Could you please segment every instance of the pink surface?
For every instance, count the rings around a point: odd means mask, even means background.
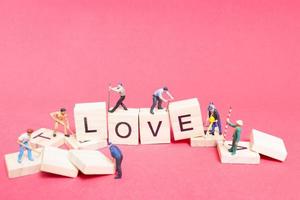
[[[298,116],[300,108],[299,82],[300,74],[300,1],[275,0],[271,1],[258,0],[244,1],[207,1],[191,0],[173,1],[167,0],[157,1],[133,0],[108,1],[60,0],[29,1],[1,0],[0,5],[0,92],[1,153],[2,161],[0,168],[0,199],[124,199],[299,199],[300,193],[298,188],[300,171]],[[209,101],[214,101],[224,118],[230,104],[233,108],[232,119],[244,119],[245,127],[241,137],[248,141],[251,128],[269,132],[284,139],[288,152],[288,159],[282,163],[263,157],[260,165],[221,165],[216,148],[191,148],[187,141],[163,145],[122,146],[125,156],[123,167],[124,175],[123,180],[115,181],[112,176],[89,177],[82,175],[75,179],[66,178],[42,173],[11,180],[7,178],[4,161],[4,154],[17,151],[16,139],[18,135],[28,128],[53,127],[48,113],[64,106],[68,109],[74,127],[72,110],[75,103],[107,100],[107,84],[123,81],[127,89],[128,96],[126,102],[129,107],[150,107],[152,90],[167,84],[176,99],[199,97],[203,114]]]

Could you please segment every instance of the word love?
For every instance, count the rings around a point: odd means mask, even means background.
[[[170,143],[170,130],[172,129],[175,141],[204,135],[203,123],[202,120],[200,106],[198,99],[194,98],[170,103],[167,109],[155,110],[155,114],[150,114],[150,108],[131,109],[125,110],[120,109],[107,115],[105,102],[86,103],[76,104],[74,108],[74,114],[77,140],[81,141],[88,140],[104,140],[109,139],[109,141],[115,144],[123,144],[136,145],[140,143],[143,144],[149,144]]]

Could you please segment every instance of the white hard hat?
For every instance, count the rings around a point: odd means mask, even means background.
[[[236,121],[237,125],[242,126],[243,126],[243,121],[242,120],[238,120]]]

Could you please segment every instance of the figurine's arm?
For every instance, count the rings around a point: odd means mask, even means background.
[[[119,92],[120,91],[120,87],[109,87],[110,89],[111,90],[115,92]]]
[[[228,125],[234,128],[237,126],[235,124],[231,123],[229,119],[226,120],[226,121]]]
[[[166,93],[173,101],[174,98],[169,91],[166,91]]]
[[[50,114],[50,115],[54,121],[55,121],[61,124],[63,124],[65,123],[57,118],[56,117],[57,112],[53,112],[51,113]]]
[[[162,101],[166,102],[168,101],[164,98],[163,97],[161,93],[159,96],[159,97]]]

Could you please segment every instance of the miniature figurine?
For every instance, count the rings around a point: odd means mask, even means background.
[[[235,155],[236,153],[237,148],[238,144],[239,140],[240,142],[241,132],[241,127],[243,126],[243,122],[242,120],[238,120],[237,119],[236,124],[231,123],[229,119],[226,120],[228,121],[226,121],[228,125],[236,129],[235,130],[235,131],[233,135],[232,145],[230,149],[227,151],[231,152],[232,155]]]
[[[120,97],[116,104],[112,110],[109,110],[110,113],[113,113],[120,105],[122,106],[124,110],[128,110],[124,103],[123,102],[125,99],[126,93],[122,83],[117,83],[119,84],[115,87],[113,87],[109,86],[109,90],[112,91],[113,91],[120,94]]]
[[[50,113],[50,115],[55,122],[54,126],[53,137],[56,137],[56,133],[59,127],[59,125],[62,125],[64,128],[64,133],[66,137],[68,137],[70,136],[67,131],[72,132],[70,133],[74,134],[72,130],[70,129],[68,117],[65,108],[61,108],[60,111]]]
[[[32,129],[27,129],[27,132],[20,135],[17,141],[20,147],[18,157],[18,163],[20,163],[22,162],[22,158],[25,150],[27,150],[28,160],[33,161],[34,161],[33,157],[32,156],[32,148],[31,148],[29,143],[31,138],[31,133],[32,135],[33,131]]]
[[[153,97],[153,103],[151,107],[150,112],[152,114],[154,114],[154,109],[157,104],[158,109],[163,109],[162,105],[162,101],[167,102],[169,101],[164,98],[163,97],[163,93],[166,93],[172,100],[174,99],[172,95],[170,93],[167,87],[163,87],[163,88],[158,89],[154,92]]]
[[[215,129],[217,127],[218,127],[219,133],[219,135],[222,135],[222,131],[221,122],[220,116],[218,111],[213,103],[214,102],[210,102],[208,106],[208,116],[207,121],[209,122],[209,126],[207,130],[208,132],[209,130],[209,134],[214,135]]]
[[[111,156],[115,159],[116,163],[116,168],[117,176],[116,174],[115,179],[119,179],[122,178],[122,171],[121,166],[123,158],[123,156],[121,150],[115,145],[110,142],[109,143],[109,149],[111,153]]]

